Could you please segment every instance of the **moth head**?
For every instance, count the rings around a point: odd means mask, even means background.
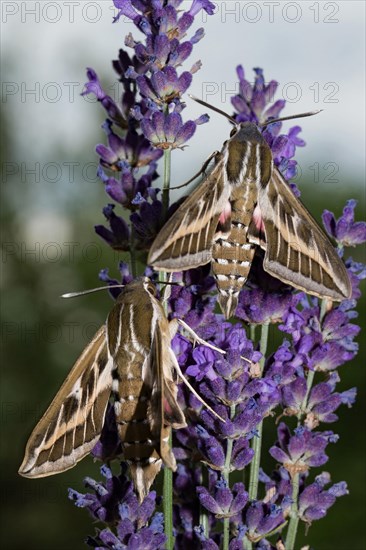
[[[241,123],[238,127],[237,131],[233,135],[232,140],[246,144],[247,142],[256,143],[262,144],[264,142],[264,138],[263,138],[260,130],[257,125],[253,122],[246,121]]]

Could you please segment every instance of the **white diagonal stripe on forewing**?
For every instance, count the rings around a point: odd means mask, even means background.
[[[90,412],[89,416],[92,423],[93,428],[93,432],[96,433],[97,428],[96,427],[95,421],[94,414],[95,403],[98,398],[98,395],[96,389],[96,382],[97,378],[98,377],[94,376],[94,381],[92,393],[92,398],[91,403]],[[83,420],[86,421],[86,418]],[[88,384],[87,387],[89,388]],[[90,401],[85,401],[88,402]]]
[[[290,238],[290,233],[288,223],[288,216],[285,216],[286,231],[287,243],[287,267],[290,268],[290,259],[291,253]],[[301,260],[299,263],[299,268],[301,272]],[[301,253],[299,256],[300,256],[301,259]]]
[[[222,172],[223,163],[221,160],[205,181],[197,187],[193,193],[182,205],[177,211],[178,215],[182,212],[181,207],[186,208],[181,220],[175,220],[176,212],[167,223],[166,228],[170,230],[167,235],[163,231],[164,241],[156,250],[151,258],[152,264],[156,264],[154,258],[159,258],[170,246],[174,245],[176,241],[182,238],[188,233],[197,231],[197,223],[202,227],[211,219],[209,217],[201,218],[201,212],[202,206],[199,206],[198,215],[195,215],[190,222],[192,208],[193,210],[201,200],[204,205],[206,203],[205,196],[210,194],[212,186],[216,187],[215,183]]]
[[[278,236],[277,237],[277,247],[276,254],[277,258],[279,256],[281,241],[282,236],[279,225],[280,223],[280,207],[281,209],[280,202],[280,197],[278,197],[276,202],[277,216],[278,217],[274,217],[274,225],[278,228],[279,232]]]
[[[259,143],[257,143],[255,149],[256,157],[255,172],[255,176],[257,185],[260,184],[261,180],[261,164],[260,151],[260,147]]]
[[[215,212],[215,205],[217,201],[218,186],[216,185],[214,188],[214,194],[212,200],[211,198],[210,212],[209,216],[211,220]],[[207,224],[206,229],[205,240],[207,246],[208,243],[208,236],[210,229],[210,224]]]
[[[123,328],[122,323],[122,315],[124,308],[124,304],[121,304],[119,316],[119,320],[118,333],[116,348],[114,351],[114,355],[120,347],[121,346],[122,336],[122,332]]]
[[[215,202],[217,186],[215,186],[214,189],[214,195],[210,202],[206,200],[205,211],[205,216],[206,218],[208,207],[210,210],[209,214],[207,219],[211,220],[213,216],[213,212],[214,208],[213,206]],[[211,224],[210,222],[206,224],[205,231],[205,238],[204,236],[205,248],[211,243],[208,243],[208,235],[210,230]],[[199,250],[200,238],[203,228],[201,228],[197,237],[196,246],[196,252],[197,254]]]
[[[272,182],[275,183],[276,189],[279,195],[285,200],[289,200],[296,213],[295,219],[293,221],[295,237],[300,249],[300,253],[306,255],[320,265],[327,273],[332,274],[332,269],[330,269],[328,254],[327,257],[328,261],[324,261],[322,255],[319,250],[319,246],[327,247],[328,241],[322,233],[321,229],[316,225],[315,226],[313,221],[302,205],[293,195],[286,182],[277,170],[272,173]],[[310,237],[314,245],[312,248],[298,236],[298,229],[303,223],[310,233]],[[271,211],[271,205],[264,195],[265,202],[267,207],[267,213]],[[303,217],[299,217],[298,211],[303,212]],[[285,187],[282,192],[281,187]]]

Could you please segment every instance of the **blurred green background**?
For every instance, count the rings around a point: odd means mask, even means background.
[[[57,11],[40,12],[38,18],[29,11],[37,2],[5,2],[7,11],[2,13],[2,66],[3,82],[1,154],[2,164],[2,276],[1,327],[2,361],[1,375],[2,547],[8,549],[57,550],[82,548],[86,534],[93,534],[95,525],[85,511],[76,509],[67,498],[67,487],[82,490],[82,477],[98,475],[98,468],[89,457],[67,473],[39,480],[26,480],[17,475],[27,437],[51,400],[78,355],[105,318],[112,301],[103,293],[68,301],[58,298],[64,292],[97,286],[99,270],[108,266],[112,275],[117,275],[118,257],[94,234],[93,225],[104,222],[101,209],[109,201],[95,175],[96,162],[95,144],[105,140],[100,126],[104,119],[101,107],[79,97],[87,64],[96,68],[111,91],[115,90],[110,63],[132,26],[126,21],[112,27],[110,2],[89,3],[81,2],[72,19],[63,2],[59,2],[61,18],[56,22]],[[195,77],[192,93],[230,111],[229,97],[235,86],[235,64],[242,62],[248,70],[257,65],[264,67],[266,78],[280,80],[279,94],[290,100],[285,114],[323,107],[326,112],[301,124],[308,146],[297,155],[302,173],[298,180],[304,202],[319,221],[323,208],[340,213],[347,198],[358,198],[357,219],[363,218],[365,201],[364,175],[363,77],[364,55],[362,51],[364,3],[358,2],[317,3],[318,17],[302,3],[301,18],[291,24],[295,12],[285,11],[282,1],[272,23],[263,3],[223,2],[216,17],[197,23],[205,25],[207,38],[199,44],[191,60],[202,59],[204,67]],[[358,386],[357,404],[351,409],[339,408],[340,422],[328,426],[341,436],[338,444],[329,447],[330,462],[313,473],[328,470],[334,482],[346,479],[351,495],[340,498],[324,519],[313,524],[307,537],[300,535],[298,548],[305,543],[316,549],[365,549],[363,526],[365,514],[365,337],[359,336],[360,353],[356,360],[340,369],[340,391]],[[226,121],[213,115],[209,126],[201,126],[186,151],[173,154],[173,178],[178,185],[196,171],[204,159],[226,139],[229,131]],[[262,7],[262,17],[254,22],[254,11],[238,11],[237,5],[251,4]],[[203,111],[195,105],[188,105],[187,116],[194,117]],[[351,251],[354,258],[365,261],[361,250]],[[353,50],[352,59],[342,46],[346,41]],[[273,433],[266,434],[265,447],[272,445]],[[267,456],[264,467],[270,471],[274,462]],[[365,311],[364,297],[358,306],[361,313]],[[333,15],[326,3],[339,8]],[[297,100],[288,94],[301,90]],[[363,314],[357,320],[366,325]],[[222,48],[216,49],[218,35]]]

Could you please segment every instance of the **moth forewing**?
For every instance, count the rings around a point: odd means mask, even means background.
[[[169,443],[171,428],[177,429],[186,427],[185,415],[177,401],[177,382],[173,377],[175,373],[170,354],[171,338],[168,322],[162,309],[161,305],[158,301],[156,304],[157,319],[153,342],[153,347],[154,353],[153,358],[152,370],[154,377],[150,406],[148,412],[148,416],[151,426],[151,430],[159,445],[159,452],[162,460],[166,466],[173,470],[176,470],[176,462]]]
[[[110,394],[112,382],[111,372],[112,364],[108,359],[105,337],[105,326],[103,325],[77,361],[49,407],[31,434],[26,446],[24,459],[19,470],[20,475],[31,478],[43,477],[64,471],[71,468],[80,460],[91,451],[98,440],[104,423],[106,409]]]
[[[266,245],[263,267],[268,273],[301,290],[319,297],[339,301],[350,297],[352,289],[345,265],[338,255],[331,242],[302,203],[294,194],[278,169],[274,168],[267,189],[259,185],[258,194],[258,204],[260,208],[264,227]]]
[[[219,162],[208,177],[182,204],[158,234],[151,248],[148,261],[156,269],[168,271],[178,271],[190,269],[211,261],[212,269],[217,282],[220,306],[228,319],[236,309],[239,293],[248,278],[256,246],[265,248],[264,269],[277,278],[297,288],[320,297],[338,301],[350,297],[351,287],[345,266],[335,251],[332,244],[302,204],[292,192],[287,183],[274,165],[271,151],[255,123],[245,122],[240,124],[232,136],[224,145]]]
[[[230,192],[223,180],[223,167],[224,161],[222,158],[210,174],[205,180],[181,205],[158,234],[149,252],[148,263],[158,269],[170,272],[188,269],[209,263],[212,257],[212,245],[215,235],[220,227],[220,217],[228,204]]]

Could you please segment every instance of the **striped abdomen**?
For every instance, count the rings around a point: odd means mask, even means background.
[[[132,353],[122,349],[119,354],[118,361],[124,368],[115,371],[115,387],[119,387],[115,393],[115,409],[117,426],[123,449],[123,457],[129,463],[131,476],[137,489],[147,494],[149,488],[161,467],[162,463],[159,451],[160,445],[160,434],[153,434],[148,418],[152,413],[151,408],[152,386],[144,381],[142,375],[143,358],[138,352],[134,358]],[[167,427],[162,430],[167,432],[164,436],[168,437],[171,429]],[[147,363],[150,350],[146,350],[145,357]]]
[[[116,333],[110,328],[108,346],[114,362],[112,389],[117,426],[122,445],[124,459],[129,463],[131,476],[141,501],[145,496],[161,467],[162,461],[159,451],[160,447],[160,432],[153,435],[151,419],[153,412],[151,408],[151,403],[153,387],[153,375],[151,367],[152,335],[152,325],[154,321],[154,313],[151,300],[148,294],[142,292],[138,303],[129,303],[128,296],[125,296],[123,303],[113,309],[108,319],[109,327],[119,327]],[[163,426],[164,436],[170,433],[170,428]],[[119,332],[123,330],[123,337]]]
[[[247,237],[248,227],[252,217],[256,202],[256,188],[255,183],[245,185],[247,187],[240,186],[234,187],[231,197],[231,230],[227,239],[220,239],[216,241],[213,247],[212,260],[212,268],[220,295],[218,299],[226,318],[230,317],[236,309],[239,293],[248,278],[249,273],[255,250],[255,245],[249,243]]]

